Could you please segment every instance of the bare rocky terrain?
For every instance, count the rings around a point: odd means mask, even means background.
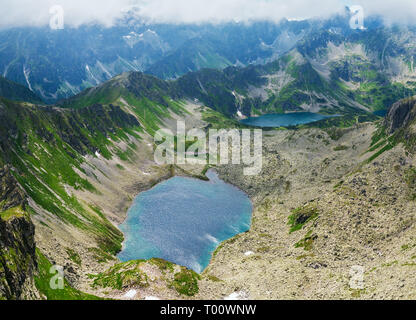
[[[339,141],[333,141],[321,130],[277,131],[265,137],[265,160],[263,172],[259,177],[244,178],[232,167],[218,169],[222,178],[238,186],[250,194],[255,204],[252,230],[223,244],[205,273],[208,278],[219,279],[215,282],[206,280],[201,283],[201,293],[199,297],[215,299],[227,296],[234,292],[244,292],[252,299],[410,299],[416,298],[414,269],[416,255],[414,238],[416,206],[415,202],[410,200],[411,191],[406,181],[406,171],[412,167],[415,159],[399,147],[385,153],[372,163],[363,165],[375,128],[373,124],[364,124],[350,130]],[[300,230],[290,233],[289,218],[296,210],[301,214],[312,217]],[[364,268],[364,287],[357,289],[351,288],[352,270],[356,265]]]

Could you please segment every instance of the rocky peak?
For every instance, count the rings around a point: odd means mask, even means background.
[[[25,210],[27,199],[25,194],[19,186],[18,183],[14,177],[11,172],[12,168],[8,165],[0,169],[0,211],[5,211],[12,208],[20,206]]]
[[[25,212],[27,198],[25,194],[12,174],[10,166],[5,166],[0,171],[0,299],[13,299],[15,300],[40,297],[34,283],[34,278],[37,268],[35,236],[35,228],[30,218]]]
[[[385,121],[385,125],[388,133],[393,134],[399,129],[408,127],[416,117],[416,96],[411,98],[405,99],[399,101],[392,106],[389,111],[386,117]]]

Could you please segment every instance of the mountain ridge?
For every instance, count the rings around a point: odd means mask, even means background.
[[[0,77],[0,96],[10,100],[14,100],[23,102],[38,103],[42,103],[42,100],[34,93],[28,88],[24,86],[9,80],[1,76]]]

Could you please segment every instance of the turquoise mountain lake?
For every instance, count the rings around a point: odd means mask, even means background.
[[[152,189],[138,195],[128,213],[127,219],[120,227],[125,236],[123,251],[118,255],[119,259],[124,262],[132,260],[159,258],[187,267],[199,273],[203,271],[208,265],[213,253],[220,243],[250,229],[252,212],[252,203],[246,194],[237,188],[222,181],[214,171],[208,171],[207,176],[211,181],[204,181],[190,178],[176,177],[158,184]]]
[[[303,112],[298,113],[276,114],[270,114],[264,115],[257,117],[252,117],[242,120],[241,123],[251,126],[262,127],[266,128],[285,127],[292,126],[314,122],[331,117],[334,117],[315,113]]]

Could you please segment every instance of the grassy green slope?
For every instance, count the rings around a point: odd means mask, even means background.
[[[50,270],[52,265],[48,259],[37,249],[36,256],[37,254],[38,271],[35,277],[35,286],[44,297],[48,300],[62,301],[75,300],[104,300],[104,299],[88,294],[82,292],[71,287],[67,281],[64,282],[64,288],[55,290],[51,288],[50,284],[51,278]]]
[[[137,132],[141,130],[140,125],[134,117],[122,111],[119,107],[96,105],[78,110],[60,110],[50,107],[45,108],[34,106],[30,106],[6,100],[0,98],[0,163],[9,164],[13,167],[13,174],[27,194],[31,198],[41,207],[66,223],[75,227],[95,238],[99,246],[97,250],[104,254],[115,254],[120,250],[123,239],[121,232],[112,225],[99,210],[93,209],[82,204],[74,197],[66,192],[65,187],[69,186],[75,189],[97,192],[90,181],[80,176],[77,172],[85,172],[81,165],[85,162],[84,156],[89,154],[94,156],[96,152],[107,158],[115,157],[118,151],[114,145],[114,141],[123,140],[128,140],[127,134],[139,137]]]
[[[126,111],[133,113],[139,119],[140,123],[147,132],[152,134],[162,126],[163,120],[171,116],[170,111],[180,115],[186,113],[181,100],[183,96],[178,91],[173,83],[166,81],[160,80],[154,77],[137,72],[135,73],[127,73],[117,77],[102,85],[94,88],[89,89],[70,99],[60,102],[59,105],[65,108],[82,110],[84,108],[96,104],[112,105],[112,104],[124,107]]]

